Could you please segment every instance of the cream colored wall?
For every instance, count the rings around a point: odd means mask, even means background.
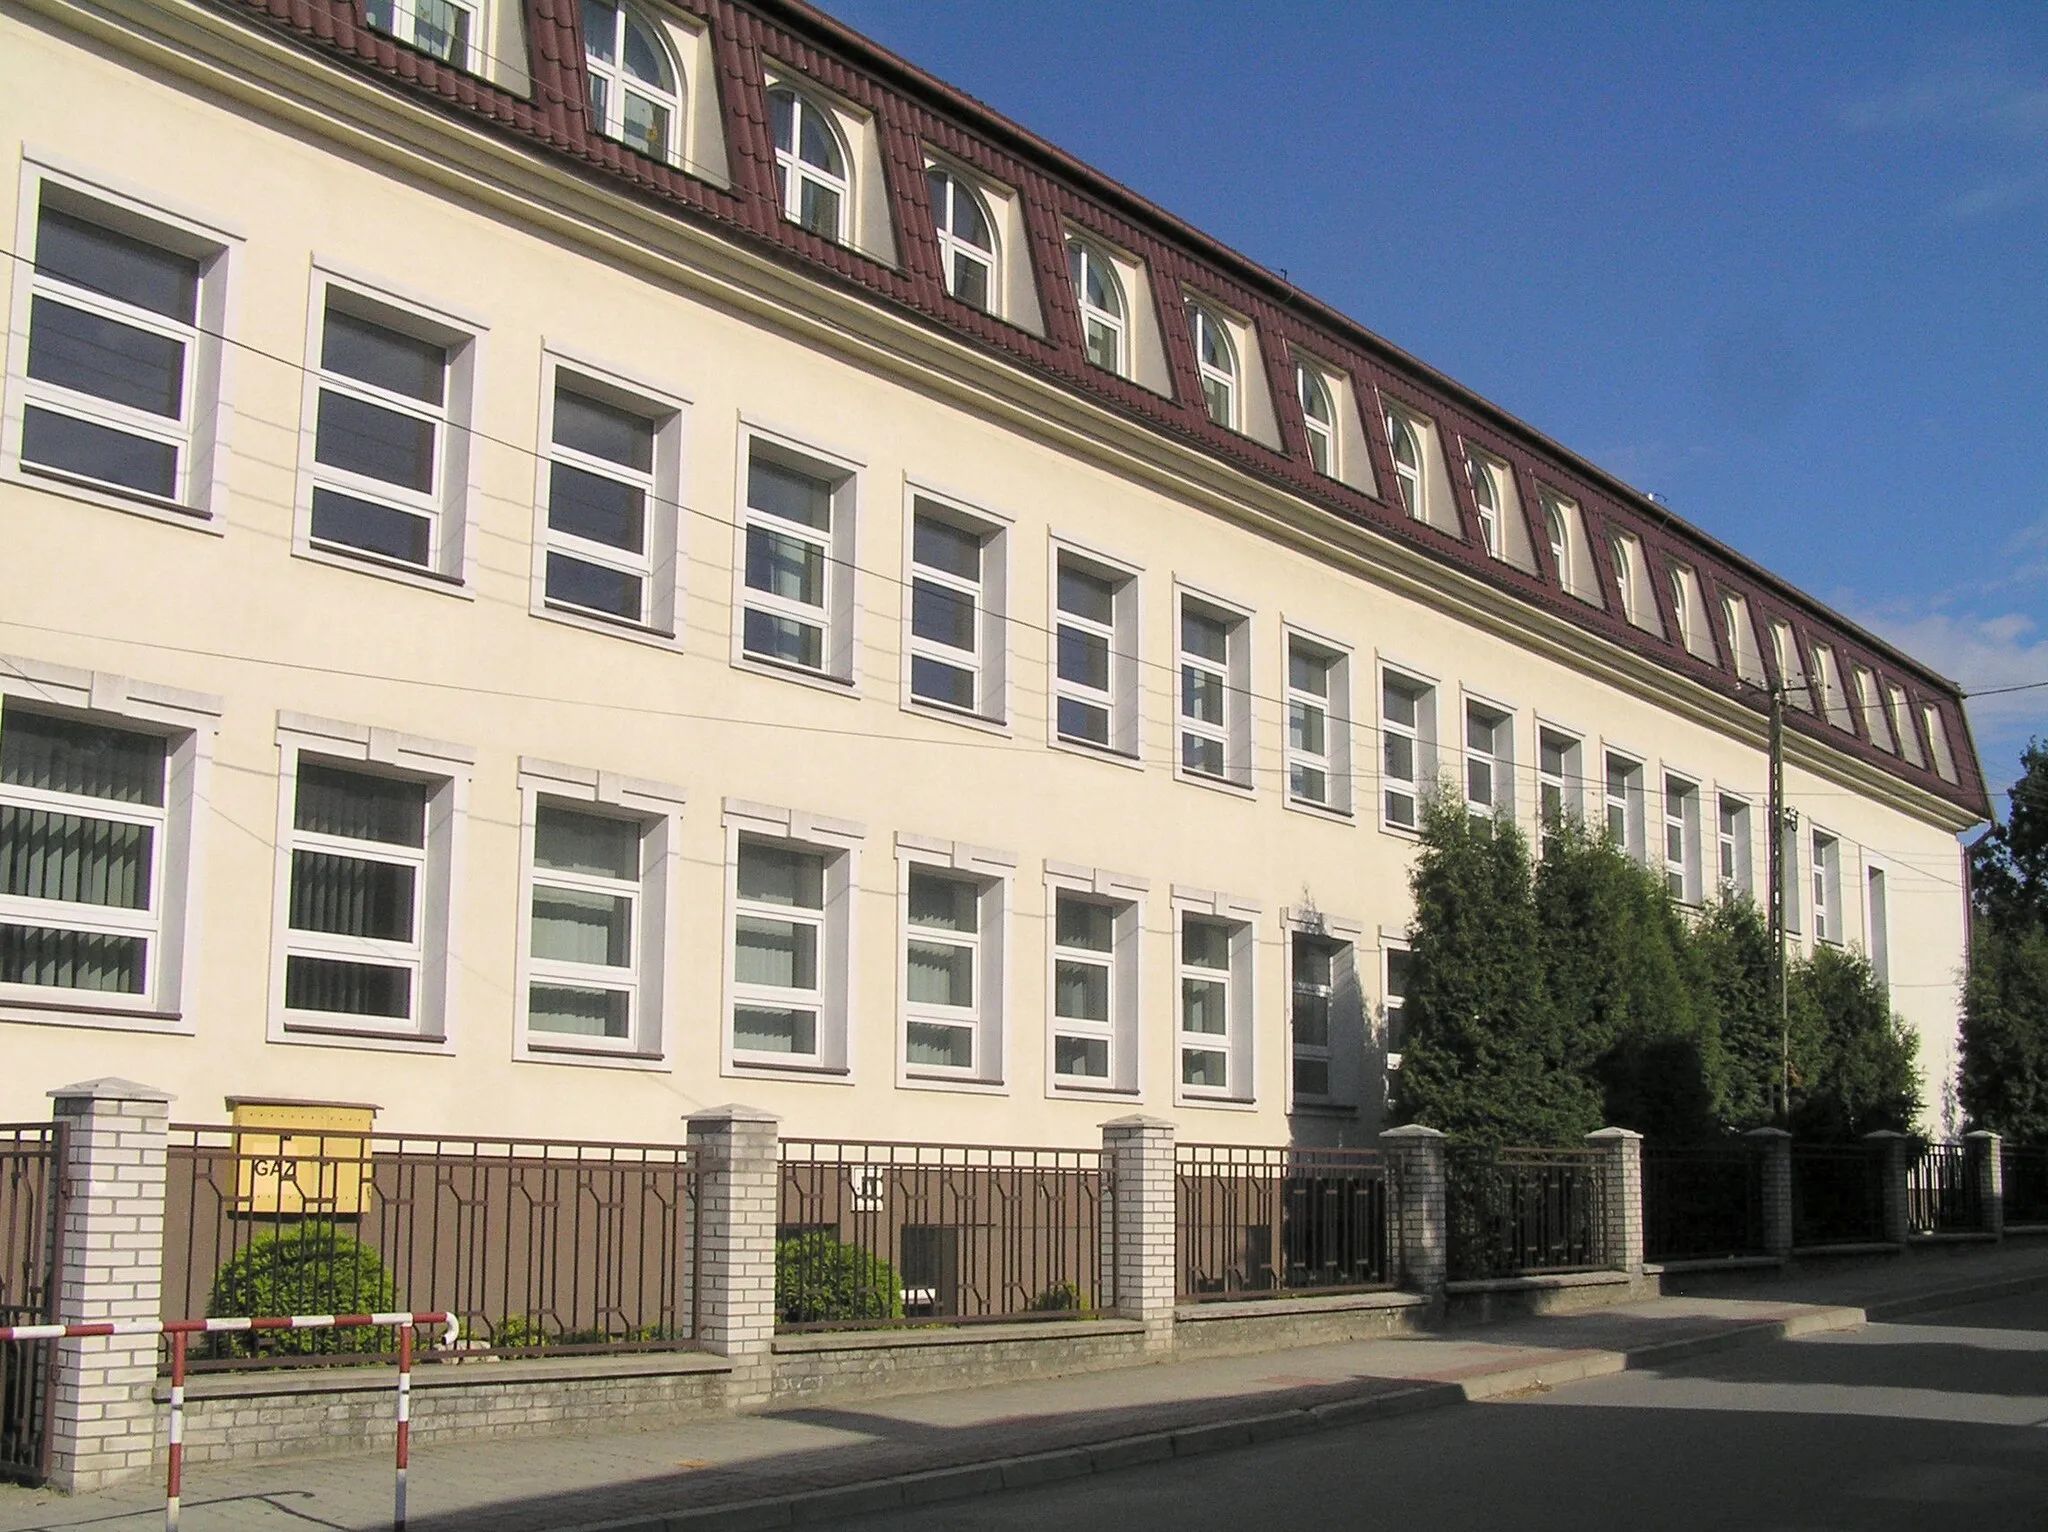
[[[1762,753],[1604,682],[1071,455],[723,311],[69,45],[0,16],[0,147],[15,164],[23,139],[64,166],[241,234],[231,305],[233,423],[219,536],[0,477],[0,651],[217,694],[226,701],[204,820],[199,955],[189,1037],[57,1022],[0,1024],[0,1117],[42,1116],[47,1087],[112,1072],[172,1089],[181,1119],[219,1120],[226,1094],[376,1101],[388,1129],[640,1138],[673,1136],[686,1112],[735,1099],[780,1112],[786,1133],[1083,1144],[1108,1117],[1139,1109],[1178,1116],[1187,1140],[1281,1141],[1287,1134],[1283,907],[1311,905],[1373,931],[1406,923],[1409,841],[1377,829],[1377,781],[1361,778],[1354,825],[1282,806],[1283,711],[1270,699],[1255,703],[1256,788],[1248,795],[1174,777],[1172,592],[1177,579],[1253,610],[1253,689],[1265,700],[1282,692],[1283,621],[1353,645],[1354,761],[1369,773],[1378,759],[1376,658],[1438,678],[1441,738],[1456,739],[1461,684],[1516,708],[1519,811],[1534,813],[1535,714],[1585,733],[1590,777],[1602,737],[1648,760],[1654,839],[1659,763],[1763,801]],[[477,752],[456,912],[460,946],[451,1046],[444,1054],[267,1040],[281,709],[454,741]],[[316,260],[480,321],[472,589],[443,593],[291,554],[311,271]],[[653,1070],[514,1061],[512,976],[521,932],[518,761],[523,754],[685,786],[669,1059]],[[528,611],[543,343],[566,348],[689,401],[684,470],[686,594],[680,652],[537,618]],[[850,1083],[737,1078],[720,1074],[727,796],[862,822]],[[861,462],[856,688],[839,696],[730,663],[736,458],[744,418]],[[896,831],[1014,852],[1007,1091],[999,1096],[896,1087]],[[1010,518],[1011,725],[997,734],[905,711],[901,699],[905,477]],[[1143,1092],[1133,1100],[1047,1099],[1046,859],[1148,878],[1142,981]],[[1047,538],[1057,534],[1142,569],[1143,770],[1046,747]],[[1802,771],[1790,772],[1791,802],[1892,869],[1893,982],[1937,1083],[1949,1070],[1962,913],[1952,834]],[[1172,890],[1181,883],[1259,903],[1255,1108],[1175,1106]],[[0,228],[14,229],[18,178],[0,176]],[[1844,857],[1850,919],[1860,919],[1862,878]],[[1359,964],[1377,1000],[1376,953]]]

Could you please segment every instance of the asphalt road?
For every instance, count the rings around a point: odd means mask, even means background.
[[[849,1532],[1006,1532],[1010,1529],[1112,1529],[1116,1532],[1256,1532],[1260,1528],[1484,1532],[2021,1532],[2048,1530],[2048,1290],[1853,1331],[1754,1347],[1496,1402],[1446,1410],[906,1513],[887,1513],[835,1523]]]

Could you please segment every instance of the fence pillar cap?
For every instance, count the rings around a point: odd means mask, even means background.
[[[1896,1130],[1874,1130],[1861,1136],[1865,1141],[1874,1140],[1884,1141],[1895,1140],[1905,1141],[1910,1135]]]
[[[781,1120],[779,1116],[764,1109],[738,1103],[729,1103],[686,1115],[685,1122],[691,1126],[713,1126],[728,1122],[740,1122],[777,1124]]]
[[[1103,1131],[1118,1130],[1127,1131],[1143,1129],[1163,1129],[1171,1131],[1177,1130],[1178,1124],[1173,1120],[1141,1113],[1136,1113],[1110,1120],[1100,1125]]]
[[[1788,1130],[1774,1126],[1763,1126],[1743,1131],[1743,1136],[1747,1138],[1757,1138],[1790,1140],[1794,1135]]]
[[[1585,1137],[1588,1142],[1624,1142],[1630,1140],[1641,1140],[1644,1135],[1637,1131],[1617,1126],[1610,1126],[1588,1133]]]
[[[60,1102],[74,1100],[139,1101],[167,1104],[176,1099],[173,1094],[160,1088],[117,1077],[102,1077],[52,1089],[47,1092],[48,1096]]]
[[[1449,1136],[1442,1131],[1420,1124],[1407,1124],[1393,1129],[1383,1130],[1379,1136],[1383,1139],[1391,1138],[1429,1140],[1444,1140]]]
[[[1963,1136],[1967,1139],[1974,1139],[1991,1140],[2003,1138],[2001,1134],[1994,1130],[1976,1129],[1968,1132]]]

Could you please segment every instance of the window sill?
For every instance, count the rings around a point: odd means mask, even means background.
[[[646,1072],[670,1072],[674,1068],[672,1061],[663,1053],[579,1047],[569,1043],[543,1043],[529,1037],[515,1049],[514,1062],[630,1070]]]
[[[55,472],[23,466],[16,462],[4,477],[26,488],[219,537],[225,536],[226,528],[213,513],[138,493],[131,494]]]
[[[1419,842],[1421,838],[1420,826],[1413,827],[1405,826],[1388,820],[1383,817],[1379,826],[1382,832],[1410,842]]]
[[[841,1085],[853,1085],[852,1071],[848,1067],[801,1061],[779,1062],[763,1058],[729,1059],[722,1072],[725,1076],[758,1079],[804,1080]]]
[[[904,713],[950,724],[959,725],[1004,738],[1013,738],[1013,731],[1008,720],[955,710],[908,695],[899,706]]]
[[[1192,1109],[1207,1109],[1245,1112],[1257,1110],[1258,1104],[1255,1098],[1247,1098],[1190,1094],[1182,1091],[1176,1093],[1175,1102],[1176,1106]]]
[[[900,1089],[988,1096],[1007,1096],[1010,1092],[1007,1083],[999,1080],[984,1080],[959,1077],[914,1074],[907,1071],[900,1073],[897,1084]]]
[[[676,633],[648,625],[634,623],[545,602],[531,607],[531,614],[537,618],[604,636],[636,642],[671,651],[682,647]]]
[[[1175,780],[1185,784],[1220,792],[1249,802],[1256,797],[1256,790],[1252,785],[1190,771],[1176,764],[1174,771]]]
[[[1289,1115],[1310,1117],[1351,1119],[1358,1115],[1360,1108],[1355,1104],[1349,1104],[1333,1100],[1297,1100],[1289,1107]]]
[[[1053,750],[1138,771],[1144,771],[1144,763],[1137,755],[1055,735],[1049,739],[1048,747]]]
[[[344,1023],[326,1025],[293,1021],[280,1015],[273,1024],[270,1041],[284,1045],[355,1049],[416,1054],[454,1054],[454,1048],[451,1039],[392,1031],[378,1031],[370,1028],[352,1029]]]
[[[853,680],[757,657],[740,651],[731,660],[732,668],[749,673],[803,685],[834,695],[858,699],[860,692]]]
[[[105,1005],[82,1000],[52,1000],[0,997],[0,1021],[22,1023],[191,1036],[196,1029],[181,1012],[135,1009]]]
[[[1136,1087],[1123,1087],[1112,1084],[1092,1085],[1062,1079],[1054,1081],[1048,1088],[1048,1098],[1093,1099],[1115,1098],[1135,1100],[1140,1098],[1142,1092]]]
[[[370,554],[351,552],[301,539],[295,545],[292,556],[332,567],[387,580],[437,594],[473,601],[477,596],[460,578],[386,560]]]
[[[1289,795],[1283,799],[1283,805],[1287,810],[1347,827],[1356,828],[1357,820],[1352,811],[1318,803],[1312,800],[1299,799]]]

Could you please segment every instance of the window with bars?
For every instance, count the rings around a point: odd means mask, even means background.
[[[1382,753],[1382,809],[1384,824],[1404,830],[1418,829],[1421,797],[1435,771],[1435,688],[1427,682],[1387,670],[1382,675],[1381,733]]]

